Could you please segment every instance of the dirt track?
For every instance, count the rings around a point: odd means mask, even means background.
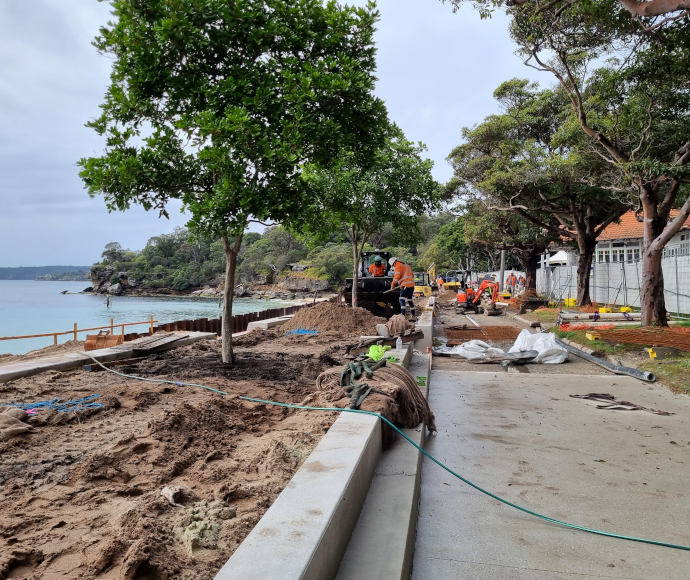
[[[356,320],[340,320],[345,311],[330,309],[318,335],[286,335],[284,330],[252,333],[235,341],[237,362],[232,368],[221,363],[219,342],[207,341],[183,347],[116,369],[120,373],[146,378],[203,384],[228,393],[227,397],[201,388],[137,380],[106,372],[48,372],[11,382],[0,387],[0,403],[77,399],[97,394],[100,406],[69,412],[39,409],[27,421],[36,431],[0,440],[0,578],[211,578],[248,533],[320,439],[333,419],[333,413],[296,411],[241,401],[236,395],[299,403],[314,391],[316,377],[325,369],[341,363],[345,345],[361,334],[372,334],[377,321],[366,312]],[[348,336],[333,332],[332,325],[349,329]]]

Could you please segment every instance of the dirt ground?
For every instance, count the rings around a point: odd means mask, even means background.
[[[30,431],[0,437],[0,578],[194,579],[212,577],[262,516],[334,420],[335,413],[299,411],[241,401],[239,395],[299,404],[314,393],[316,377],[324,370],[345,363],[346,347],[363,334],[375,334],[377,319],[365,311],[332,305],[315,305],[280,329],[250,333],[234,340],[237,363],[228,367],[221,362],[219,341],[203,341],[112,368],[120,373],[151,380],[141,380],[108,372],[50,371],[0,385],[0,404],[72,400],[99,395],[70,410],[49,410],[36,404],[26,423]],[[203,385],[227,392],[223,395],[198,387],[151,381],[159,379]],[[317,334],[287,334],[288,330],[315,329]]]

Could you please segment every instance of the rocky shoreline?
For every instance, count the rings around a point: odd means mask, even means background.
[[[98,287],[90,286],[84,289],[82,293],[110,296],[164,297],[178,297],[221,300],[224,294],[224,289],[222,285],[213,286],[209,285],[190,291],[178,291],[171,288],[153,288],[145,286],[136,286],[118,283],[103,285]],[[244,298],[274,300],[304,300],[337,294],[328,287],[312,289],[306,286],[298,290],[294,289],[287,289],[280,285],[268,285],[262,284],[250,285],[240,284],[235,287],[234,297],[239,298]]]
[[[221,299],[224,294],[224,280],[218,277],[201,286],[182,290],[178,290],[168,286],[158,286],[155,282],[133,279],[126,271],[116,272],[113,267],[93,266],[89,272],[91,285],[83,290],[84,293],[90,293],[115,296],[129,295],[147,297],[168,296],[210,298]],[[235,287],[234,296],[258,299],[270,299],[301,300],[333,292],[326,281],[300,275],[295,271],[273,284],[269,284],[264,280],[238,283]]]

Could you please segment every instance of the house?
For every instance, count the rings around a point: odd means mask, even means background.
[[[641,261],[641,255],[643,236],[643,224],[633,211],[629,211],[621,217],[619,222],[609,225],[599,236],[595,252],[594,261],[598,263],[632,263]],[[690,218],[688,218],[679,232],[669,241],[663,252],[663,258],[677,256],[690,256]],[[672,210],[671,217],[677,216],[678,210]]]

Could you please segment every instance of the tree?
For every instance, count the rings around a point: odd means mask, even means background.
[[[680,229],[690,214],[690,200],[687,189],[690,178],[690,78],[687,72],[690,68],[690,4],[685,0],[553,1],[542,4],[528,0],[506,0],[512,20],[511,32],[529,66],[552,73],[568,96],[582,132],[589,138],[600,156],[623,175],[616,187],[637,197],[644,223],[641,301],[642,325],[667,325],[661,258],[665,245]],[[493,7],[504,5],[502,0],[480,0],[478,6],[483,16],[489,15]],[[450,0],[456,8],[462,0]],[[673,208],[680,209],[670,220]]]
[[[473,203],[463,217],[465,234],[470,239],[474,245],[480,245],[490,249],[506,250],[516,258],[525,272],[526,281],[525,290],[536,293],[536,273],[540,257],[550,244],[559,240],[559,234],[557,229],[544,228],[537,226],[530,220],[515,212],[486,211],[485,205],[481,201]]]
[[[125,251],[119,242],[108,242],[105,246],[102,255],[103,261],[107,263],[113,263],[121,261],[123,259]]]
[[[515,9],[511,32],[530,66],[553,73],[567,95],[579,127],[601,158],[618,172],[619,178],[607,187],[628,194],[630,201],[636,201],[643,215],[644,231],[642,255],[641,303],[642,325],[667,325],[661,261],[665,245],[680,229],[690,214],[690,199],[686,196],[690,177],[690,86],[690,29],[679,21],[667,23],[650,34],[606,14],[584,20],[582,10],[576,5],[560,12],[548,10],[541,12],[529,5]],[[679,210],[673,220],[670,211],[675,208]],[[605,66],[599,66],[607,56],[609,60]]]
[[[690,14],[690,0],[618,0],[614,3],[606,2],[586,2],[582,0],[552,1],[542,5],[535,0],[474,0],[473,4],[477,5],[483,17],[489,16],[494,8],[502,6],[512,7],[524,5],[529,3],[536,4],[538,9],[544,9],[544,6],[562,10],[573,4],[580,4],[588,14],[595,14],[607,9],[612,13],[619,12],[627,12],[631,20],[640,22],[642,27],[647,30],[657,28],[673,21],[687,19]],[[458,9],[464,0],[447,0],[453,5],[454,9]]]
[[[425,147],[408,141],[397,126],[391,125],[384,145],[378,149],[372,163],[368,165],[361,164],[351,152],[344,149],[337,164],[331,170],[313,167],[304,174],[314,201],[309,218],[305,223],[303,230],[315,236],[328,236],[334,229],[342,229],[351,243],[353,267],[352,306],[357,305],[357,283],[361,252],[373,233],[379,231],[387,224],[391,224],[399,235],[412,241],[417,234],[417,216],[434,209],[438,201],[439,187],[431,175],[432,161],[420,158]]]
[[[514,79],[499,86],[494,94],[504,110],[503,114],[489,116],[475,128],[462,130],[465,143],[455,148],[449,157],[455,174],[446,189],[468,199],[481,199],[490,211],[515,212],[536,227],[535,233],[540,237],[539,231],[550,231],[552,241],[568,242],[578,247],[577,286],[578,305],[590,304],[589,284],[591,265],[598,237],[605,228],[620,217],[629,207],[624,196],[617,195],[604,187],[619,180],[620,173],[611,169],[589,150],[580,132],[572,130],[571,110],[562,91],[546,90],[540,91],[536,85],[525,80]]]
[[[301,186],[301,169],[308,164],[327,166],[343,146],[365,159],[381,142],[381,128],[387,123],[385,106],[373,96],[375,60],[373,33],[377,14],[372,6],[356,8],[312,0],[269,0],[239,3],[216,0],[192,2],[113,0],[113,22],[102,28],[94,44],[100,51],[113,57],[111,80],[99,118],[87,124],[107,140],[103,156],[80,159],[82,178],[91,196],[103,195],[109,210],[125,210],[136,203],[165,217],[169,200],[182,199],[191,231],[221,240],[226,257],[223,327],[223,362],[232,363],[231,319],[235,271],[245,229],[250,220],[296,222],[310,200]]]

